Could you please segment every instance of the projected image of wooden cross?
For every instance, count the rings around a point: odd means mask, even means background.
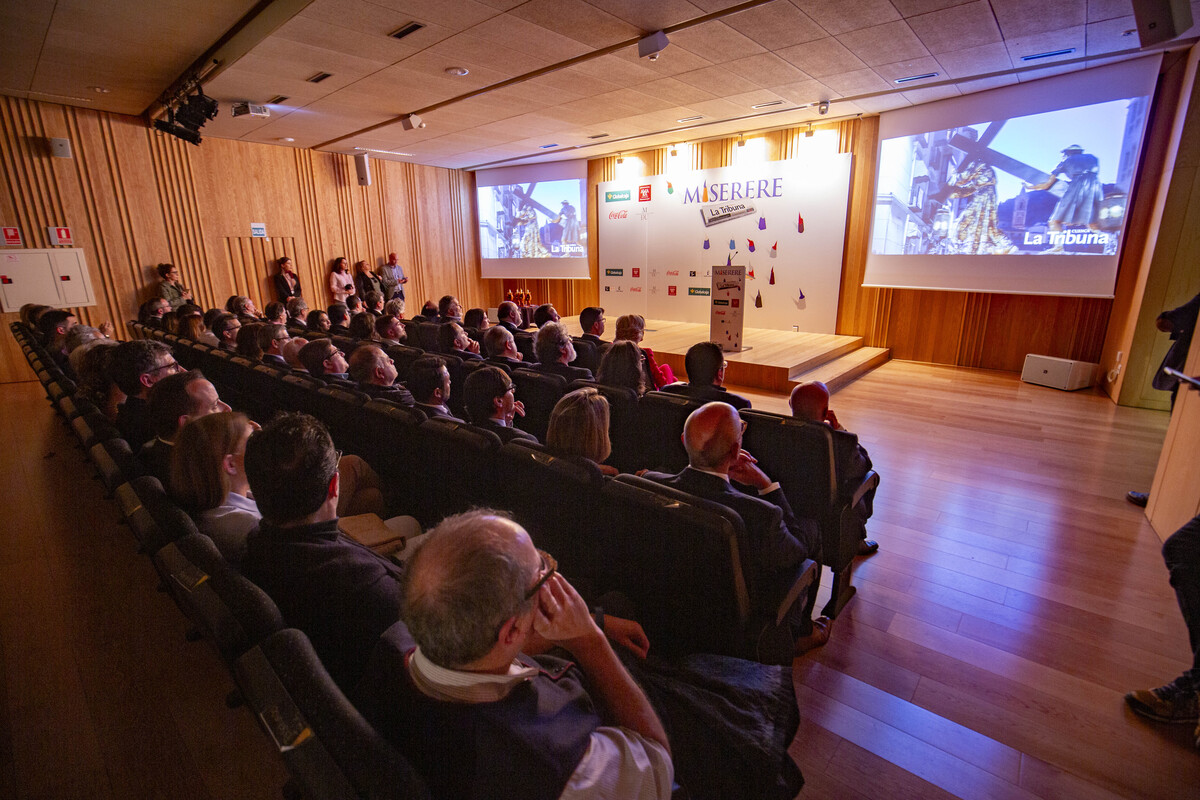
[[[959,162],[959,166],[968,163],[973,159],[1016,177],[1027,183],[1039,184],[1049,180],[1051,175],[991,148],[990,145],[1006,122],[1001,120],[989,124],[977,141],[961,133],[956,133],[947,143],[964,153],[963,160]],[[956,188],[951,184],[947,184],[931,197],[942,204]],[[1057,184],[1050,191],[1061,196],[1066,187]]]

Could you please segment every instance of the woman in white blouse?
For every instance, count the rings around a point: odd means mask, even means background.
[[[356,293],[354,277],[350,272],[348,259],[343,256],[335,259],[329,278],[329,289],[334,303],[344,303],[347,297]]]

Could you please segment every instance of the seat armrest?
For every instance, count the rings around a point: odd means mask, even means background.
[[[795,580],[784,596],[776,613],[775,626],[781,624],[798,598],[805,595],[819,578],[819,565],[811,559],[805,559],[802,563],[800,572]]]
[[[877,472],[873,470],[869,470],[863,480],[856,489],[849,503],[850,508],[856,506],[870,490],[877,488],[879,484],[879,476]]]

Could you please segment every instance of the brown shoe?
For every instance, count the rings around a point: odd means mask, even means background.
[[[811,633],[798,639],[795,643],[793,652],[794,656],[800,656],[811,650],[824,645],[829,639],[833,623],[832,619],[822,616],[813,621],[813,629]]]

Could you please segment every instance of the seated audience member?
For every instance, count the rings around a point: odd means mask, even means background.
[[[135,455],[146,442],[154,437],[154,431],[146,409],[149,390],[161,379],[180,370],[169,347],[159,341],[142,339],[119,343],[110,366],[113,379],[126,398],[119,408],[115,425]]]
[[[616,469],[603,463],[611,454],[611,443],[609,433],[610,410],[607,399],[595,389],[589,387],[573,391],[563,396],[556,404],[551,414],[546,437],[546,449],[556,456],[581,458],[591,461],[606,475],[614,476],[619,473]]]
[[[321,338],[308,343],[300,350],[298,356],[306,371],[314,377],[334,383],[351,384],[347,374],[348,364],[344,353],[328,338]]]
[[[693,399],[708,402],[724,402],[739,410],[751,407],[751,402],[747,399],[726,390],[722,385],[725,376],[726,360],[719,344],[712,342],[700,342],[690,347],[685,356],[685,368],[688,378],[688,382],[676,382],[663,387],[663,391],[686,396]]]
[[[257,426],[245,414],[226,410],[193,420],[181,428],[171,455],[169,484],[172,496],[195,520],[200,532],[212,539],[226,561],[237,569],[246,555],[248,534],[260,524],[261,515],[251,493],[245,470],[244,458],[248,439]]]
[[[286,370],[288,365],[282,354],[282,348],[291,338],[283,324],[277,323],[264,323],[257,326],[258,347],[262,352],[261,360],[265,364]]]
[[[852,496],[872,467],[872,462],[866,450],[858,443],[858,437],[841,426],[835,414],[829,407],[829,391],[825,384],[818,382],[806,382],[795,386],[790,397],[790,406],[793,417],[812,423],[828,425],[833,431],[834,467],[843,496]],[[871,489],[853,509],[855,525],[861,531],[861,540],[858,555],[869,555],[877,551],[879,546],[875,540],[867,539],[866,523],[872,514],[875,489]]]
[[[296,296],[290,298],[285,305],[288,319],[286,323],[290,329],[298,330],[306,328],[306,318],[309,312],[309,308],[307,303],[302,297]]]
[[[517,347],[512,333],[505,326],[497,325],[489,329],[484,336],[484,347],[488,354],[487,363],[500,367],[509,372],[513,369],[531,365],[523,361],[522,355]]]
[[[170,310],[163,314],[161,321],[161,328],[165,333],[178,334],[178,313],[172,310]]]
[[[259,340],[259,332],[265,323],[254,322],[242,325],[237,335],[236,350],[237,354],[252,361],[261,361],[263,353]]]
[[[400,319],[404,319],[404,313],[406,305],[404,299],[399,297],[393,297],[384,304],[384,315],[393,315]]]
[[[153,328],[161,328],[163,315],[170,310],[170,306],[168,302],[160,297],[155,297],[139,306],[138,321],[145,326]]]
[[[164,487],[169,486],[172,452],[179,430],[190,421],[208,415],[230,410],[229,406],[220,400],[217,390],[197,369],[165,376],[152,387],[148,395],[147,413],[155,435],[141,450],[138,457],[149,473],[158,479]]]
[[[71,311],[63,309],[52,309],[45,312],[39,317],[38,328],[41,334],[41,338],[47,350],[61,369],[68,369],[69,365],[67,360],[66,339],[68,332],[77,324],[77,317]]]
[[[302,288],[295,270],[293,260],[288,256],[284,255],[277,260],[279,272],[272,276],[274,286],[278,300],[290,304],[291,300],[302,298]],[[303,314],[294,314],[291,316],[303,318]]]
[[[494,432],[504,443],[517,438],[537,441],[535,436],[512,426],[516,415],[524,416],[524,405],[515,399],[513,381],[503,369],[489,366],[478,369],[468,375],[464,384],[464,402],[469,420],[473,425]]]
[[[274,600],[288,625],[304,631],[335,682],[347,693],[357,685],[371,651],[382,633],[398,619],[400,607],[399,567],[345,537],[338,531],[339,499],[346,477],[328,432],[316,419],[303,414],[282,414],[251,435],[245,449],[244,470],[263,520],[249,536],[242,571]]]
[[[579,594],[557,571],[552,557],[536,550],[526,531],[497,512],[482,510],[450,517],[437,526],[409,561],[403,581],[403,621],[389,628],[373,655],[355,700],[360,710],[421,772],[435,797],[556,797],[670,798],[674,775],[667,735],[645,694],[624,667]],[[543,642],[568,649],[574,662],[523,654],[544,648]]]
[[[576,354],[573,343],[564,326],[557,322],[547,322],[539,331],[535,346],[539,362],[531,367],[537,371],[561,375],[569,382],[576,379],[592,380],[593,376],[589,369],[569,366],[570,362],[575,360]]]
[[[506,329],[512,334],[520,330],[522,326],[522,321],[519,307],[513,301],[505,301],[500,304],[497,311],[498,325]]]
[[[106,338],[100,330],[87,325],[75,324],[67,333],[64,339],[64,350],[69,363],[71,354],[81,347],[91,342]],[[70,374],[74,372],[74,367],[68,363],[71,368]]]
[[[640,346],[644,336],[645,320],[641,315],[623,315],[617,319],[614,341],[631,341],[637,344],[643,355],[643,370],[645,374],[647,390],[654,388],[659,389],[676,380],[669,364],[657,365],[653,351],[649,348]]]
[[[641,396],[647,391],[645,373],[642,368],[642,355],[637,345],[629,341],[619,341],[611,344],[602,359],[596,378],[597,382],[605,385],[631,389]]]
[[[282,351],[282,356],[289,369],[293,371],[303,372],[307,372],[306,368],[300,360],[299,355],[302,348],[308,344],[309,340],[299,336],[294,336],[284,343]]]
[[[157,265],[156,270],[161,279],[158,288],[159,297],[167,301],[171,310],[175,310],[192,299],[192,294],[181,282],[179,269],[174,265],[167,263],[161,263]]]
[[[416,321],[433,322],[438,322],[438,305],[427,299],[422,307],[419,317]]]
[[[442,417],[457,420],[450,411],[447,405],[451,390],[451,380],[445,360],[438,356],[425,355],[414,360],[410,366],[407,383],[409,391],[415,399],[416,407],[425,412],[427,417]]]
[[[239,318],[244,323],[261,321],[261,316],[252,299],[246,296],[235,295],[229,299],[227,306],[228,310]]]
[[[383,314],[384,304],[384,299],[382,293],[378,292],[370,292],[364,295],[364,310],[369,312],[376,316]]]
[[[378,293],[382,299],[383,291],[382,283],[378,276],[371,270],[367,262],[365,260],[354,263],[354,281],[357,296],[364,299],[372,292]]]
[[[461,324],[462,318],[463,310],[459,301],[455,296],[447,295],[440,298],[438,305],[438,318],[436,321],[440,323],[455,322]]]
[[[36,333],[37,327],[37,320],[41,314],[50,309],[50,306],[33,303],[26,303],[19,308],[19,320]]]
[[[329,334],[331,326],[331,321],[326,311],[319,309],[314,309],[307,314],[306,321],[306,327],[309,332],[314,333]]]
[[[375,334],[383,347],[405,344],[407,335],[405,327],[395,314],[385,314],[375,319]]]
[[[601,338],[605,331],[606,321],[604,315],[604,309],[600,307],[586,307],[580,314],[579,320],[583,333],[581,338],[592,342],[599,348],[608,344]]]
[[[547,303],[539,306],[535,310],[533,316],[533,322],[536,328],[540,329],[550,322],[558,323],[560,320],[560,316],[552,304]]]
[[[351,319],[348,328],[348,336],[355,339],[362,340],[373,340],[375,336],[375,315],[367,310],[356,314]]]
[[[790,588],[788,584],[798,565],[806,558],[820,559],[820,533],[814,521],[795,517],[781,488],[769,479],[742,448],[743,424],[734,408],[726,403],[710,402],[691,413],[684,424],[683,441],[689,457],[689,466],[676,475],[647,471],[643,477],[731,508],[741,516],[749,536],[747,541],[759,545],[755,551],[741,554],[754,571],[753,585],[761,587],[761,595],[750,599],[762,613],[773,614]],[[824,617],[811,620],[812,596],[807,604],[797,600],[791,625],[797,655],[826,643],[833,622]]]
[[[484,309],[480,308],[472,308],[467,311],[463,319],[463,325],[467,328],[473,328],[481,332],[486,331],[490,326],[490,322]]]
[[[364,310],[362,298],[357,295],[352,295],[346,299],[345,303],[348,310],[348,316],[352,317],[354,315],[360,313]]]
[[[388,400],[411,408],[415,402],[413,396],[405,387],[395,382],[398,375],[394,360],[385,353],[377,344],[363,344],[354,350],[349,359],[348,370],[349,378],[356,384],[358,389],[374,397]]]
[[[327,332],[332,335],[349,336],[349,331],[348,324],[350,317],[350,311],[348,306],[344,303],[334,303],[329,306],[327,310],[329,325]]]
[[[78,376],[76,398],[93,402],[110,422],[115,422],[120,406],[126,398],[113,379],[112,364],[119,342],[109,339],[100,339],[86,344],[74,351],[69,358]]]
[[[263,321],[268,323],[285,325],[287,321],[286,307],[282,302],[276,301],[272,301],[266,305],[263,314]]]
[[[479,354],[479,343],[470,338],[465,331],[458,323],[452,322],[441,323],[437,332],[437,341],[440,352],[457,356],[464,360],[478,360],[482,358]]]
[[[216,316],[211,326],[212,333],[216,338],[220,349],[236,353],[238,336],[243,323],[232,313],[222,312]]]
[[[189,314],[179,319],[179,326],[178,335],[182,338],[195,342],[205,343],[216,347],[217,340],[206,328],[203,321],[203,317],[199,314]]]

